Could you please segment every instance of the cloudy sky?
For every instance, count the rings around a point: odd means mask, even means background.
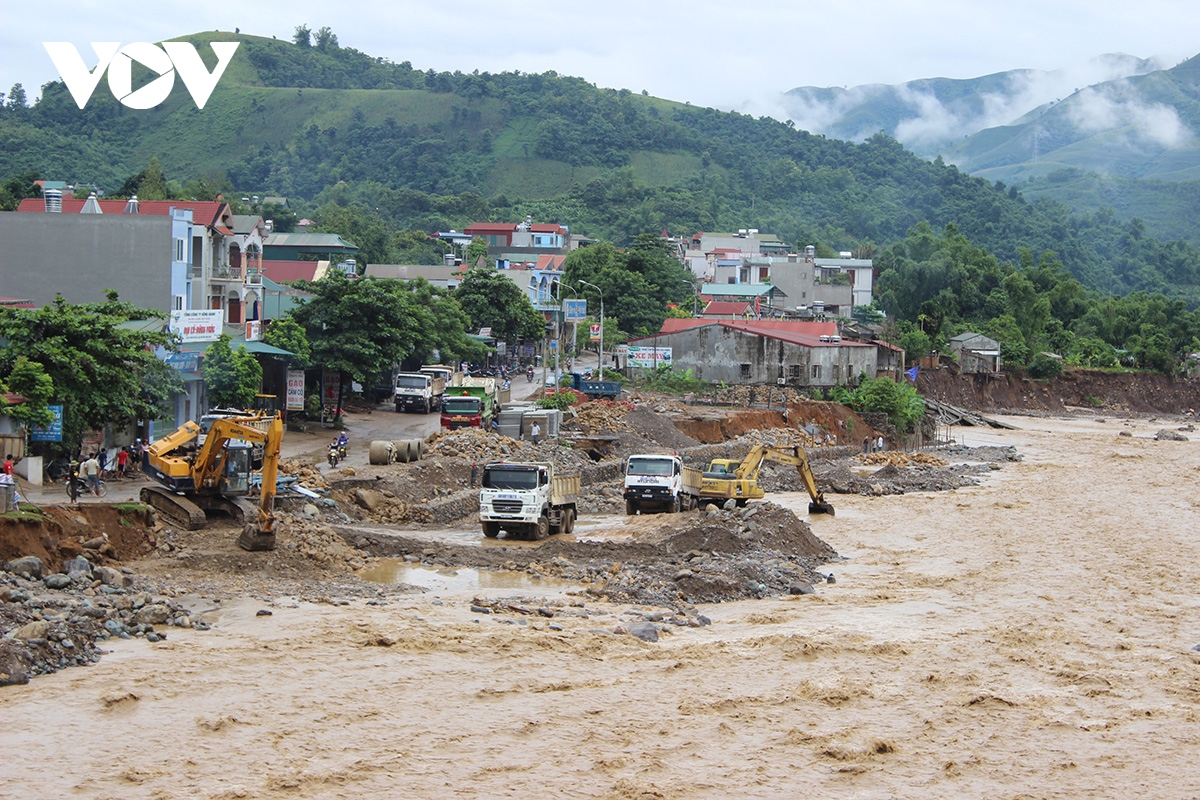
[[[777,93],[799,86],[851,86],[867,83],[896,83],[926,77],[968,78],[1015,68],[1058,69],[1107,53],[1166,56],[1169,64],[1200,53],[1200,4],[1190,0],[1142,0],[1132,3],[1109,0],[862,0],[834,3],[761,0],[730,2],[668,0],[587,2],[531,0],[371,1],[336,5],[325,0],[264,0],[254,3],[101,2],[97,0],[0,0],[0,92],[21,81],[32,100],[41,84],[58,77],[41,41],[70,41],[91,61],[90,41],[157,41],[202,30],[220,29],[289,39],[297,25],[330,26],[343,45],[425,69],[538,72],[553,69],[607,87],[625,88],[703,106],[766,114],[778,107]]]

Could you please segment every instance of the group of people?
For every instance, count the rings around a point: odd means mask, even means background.
[[[863,441],[863,453],[878,452],[886,449],[886,444],[883,436],[879,436],[876,440],[866,436]]]

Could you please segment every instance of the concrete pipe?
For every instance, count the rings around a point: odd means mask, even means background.
[[[369,448],[369,463],[372,465],[386,465],[390,463],[394,460],[394,446],[392,442],[380,440],[371,441]]]

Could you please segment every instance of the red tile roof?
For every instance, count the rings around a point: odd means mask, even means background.
[[[469,234],[489,234],[510,233],[515,232],[517,225],[514,223],[475,223],[463,229],[463,232]]]
[[[37,307],[32,301],[27,299],[0,297],[0,306],[8,308],[15,308],[32,309]]]
[[[264,260],[262,264],[263,274],[271,280],[279,283],[303,280],[312,280],[319,265],[317,261]]]
[[[192,210],[194,223],[212,227],[221,217],[230,216],[228,204],[218,201],[188,201],[166,200],[159,201],[139,200],[139,215],[169,215],[171,208]],[[127,200],[99,200],[100,207],[104,214],[124,214]],[[21,212],[45,212],[45,201],[41,198],[27,198],[22,200],[17,210]],[[86,201],[70,197],[62,197],[62,214],[79,213]]]
[[[542,270],[561,270],[565,261],[565,256],[545,254],[538,256],[535,269]]]
[[[753,304],[743,301],[712,301],[702,310],[702,315],[707,316],[722,316],[741,315],[745,313],[747,309],[751,309]]]
[[[542,233],[565,233],[566,231],[558,224],[532,224],[530,227],[531,232]]]

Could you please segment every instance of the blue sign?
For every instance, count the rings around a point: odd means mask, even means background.
[[[199,353],[191,353],[183,352],[181,353],[170,353],[166,355],[164,359],[165,363],[171,366],[181,372],[197,372],[199,364]]]
[[[38,442],[62,442],[63,406],[61,405],[49,405],[48,408],[54,415],[54,419],[50,425],[45,428],[34,426],[30,432],[31,441]]]
[[[563,299],[563,309],[564,321],[573,322],[581,321],[587,318],[587,301],[584,299]]]

